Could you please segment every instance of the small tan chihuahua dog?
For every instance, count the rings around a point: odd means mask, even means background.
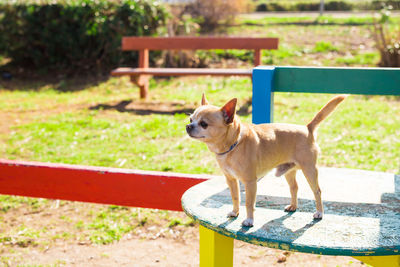
[[[316,205],[316,211],[313,216],[316,219],[322,219],[323,213],[323,208],[318,180],[317,158],[319,150],[316,140],[316,128],[336,107],[347,96],[341,95],[335,97],[326,104],[306,126],[278,123],[270,123],[257,125],[241,123],[235,113],[237,98],[232,99],[221,108],[209,105],[203,93],[201,104],[190,117],[190,123],[185,128],[190,137],[204,142],[208,147],[210,151],[216,154],[216,159],[224,174],[232,196],[233,210],[228,213],[228,217],[237,217],[239,213],[240,194],[239,189],[239,180],[245,185],[247,218],[242,222],[242,226],[253,226],[253,218],[257,186],[257,180],[276,167],[276,176],[284,175],[290,187],[291,202],[284,210],[291,213],[297,209],[297,193],[298,187],[295,176],[298,169],[302,170],[314,194]]]

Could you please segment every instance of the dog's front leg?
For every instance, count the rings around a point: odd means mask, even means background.
[[[244,182],[246,194],[246,205],[247,217],[242,223],[243,227],[244,226],[250,227],[253,226],[254,218],[254,207],[256,199],[257,185],[257,180],[255,179],[251,181]]]
[[[237,217],[239,214],[240,197],[239,186],[239,182],[237,179],[227,176],[226,175],[226,180],[229,187],[232,199],[233,206],[233,210],[230,212],[229,212],[227,216],[230,217]]]

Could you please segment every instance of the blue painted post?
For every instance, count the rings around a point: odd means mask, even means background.
[[[273,80],[275,69],[275,67],[269,66],[260,66],[253,69],[252,79],[253,81],[252,111],[252,122],[256,124],[265,123],[269,123],[273,121]]]

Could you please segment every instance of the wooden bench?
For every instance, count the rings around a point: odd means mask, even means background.
[[[284,206],[290,202],[290,195],[286,181],[275,177],[268,177],[261,181],[257,197],[254,228],[248,228],[240,226],[244,215],[239,215],[239,219],[230,219],[225,216],[231,209],[231,197],[224,179],[207,181],[188,190],[182,198],[182,204],[186,213],[200,223],[200,266],[233,266],[233,238],[259,245],[286,250],[319,254],[351,256],[361,261],[374,266],[400,266],[400,175],[359,170],[321,168],[319,178],[324,197],[325,215],[321,221],[315,221],[311,218],[314,211],[314,199],[307,184],[299,185],[299,209],[294,213],[283,212]],[[337,68],[305,67],[280,67],[258,66],[253,71],[252,123],[268,123],[273,121],[273,92],[339,93],[378,95],[400,95],[400,69],[392,68]],[[305,183],[305,177],[298,177],[297,183]]]
[[[149,80],[149,76],[177,76],[200,75],[223,76],[246,76],[251,77],[252,73],[252,69],[226,69],[204,68],[149,68],[149,50],[199,50],[222,49],[241,49],[254,50],[254,66],[261,65],[261,49],[278,49],[278,38],[259,38],[237,37],[122,37],[122,51],[139,51],[139,57],[138,68],[131,68],[123,67],[115,69],[111,73],[112,76],[119,76],[128,75],[131,77],[131,81],[138,85],[140,89],[140,98],[146,98],[148,94]]]

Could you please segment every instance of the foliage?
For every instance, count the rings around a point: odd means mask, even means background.
[[[171,6],[170,11],[171,15],[168,20],[166,29],[167,31],[165,34],[169,36],[193,35],[197,35],[200,30],[200,26],[195,18],[190,14],[186,11],[186,7],[180,5],[178,6]]]
[[[232,1],[222,0],[213,1],[209,0],[197,0],[184,5],[176,5],[172,7],[171,12],[172,15],[168,21],[167,26],[167,36],[195,36],[201,33],[213,32],[221,29],[233,22],[236,15],[247,8],[247,0],[236,0]],[[165,67],[207,67],[215,56],[213,52],[207,51],[162,51],[162,59],[156,64]],[[228,55],[229,51],[224,54]]]
[[[352,10],[353,8],[352,4],[349,3],[344,1],[332,1],[325,3],[324,8],[327,11],[335,11],[339,10],[344,11]],[[295,5],[295,10],[300,11],[314,11],[319,10],[320,6],[319,2],[315,3],[299,3]]]
[[[379,10],[386,6],[390,6],[394,9],[396,10],[400,10],[400,1],[396,0],[389,0],[385,1],[379,0],[373,0],[368,8],[369,9],[375,10]],[[363,2],[362,0],[361,3]]]
[[[192,3],[191,3],[186,6],[186,12],[192,15],[192,17],[196,18],[201,28],[201,32],[211,32],[216,30],[222,25],[227,25],[232,23],[236,15],[241,12],[246,10],[247,6],[247,0],[196,0]]]
[[[167,27],[163,28],[166,30],[165,35],[172,37],[173,36],[194,36],[198,34],[200,30],[200,26],[194,18],[190,14],[186,13],[185,7],[181,5],[171,7],[171,15],[167,21]],[[185,68],[203,67],[207,66],[207,64],[204,57],[199,57],[195,51],[187,50],[165,50],[160,52],[162,55],[160,60],[155,65],[166,67],[187,67]]]
[[[59,69],[63,68],[70,71],[101,69],[109,69],[125,60],[132,59],[132,55],[123,58],[121,51],[121,36],[127,35],[138,36],[153,34],[165,21],[167,14],[163,7],[156,2],[128,0],[113,1],[101,0],[73,0],[75,1],[43,4],[27,4],[21,3],[0,5],[0,48],[5,51],[6,55],[12,59],[12,63],[19,66],[47,69],[54,68]]]
[[[394,28],[390,28],[388,24],[390,20],[390,13],[391,5],[382,9],[378,16],[379,19],[374,21],[372,33],[377,47],[379,51],[381,56],[381,60],[379,65],[383,67],[400,67],[400,28],[398,24]]]

